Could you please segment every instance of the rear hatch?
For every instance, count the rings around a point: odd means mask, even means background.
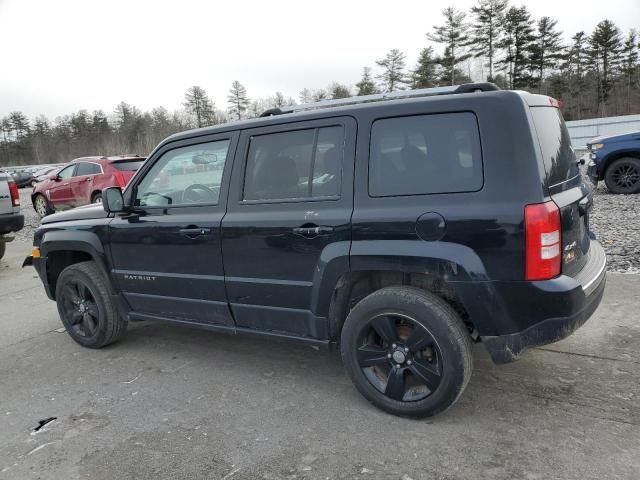
[[[9,175],[0,171],[0,214],[8,214],[13,212],[13,205],[10,192],[8,183]]]
[[[125,186],[144,162],[144,157],[139,159],[130,159],[113,161],[111,164],[115,169],[119,171],[119,175],[121,176],[124,181],[123,183]]]
[[[545,183],[551,198],[560,209],[562,245],[562,273],[573,277],[580,271],[587,261],[590,246],[589,211],[592,206],[592,189],[584,183],[575,154],[572,148],[568,131],[559,108],[552,106],[556,102],[544,96],[547,105],[531,105],[530,109],[537,134],[546,173]]]

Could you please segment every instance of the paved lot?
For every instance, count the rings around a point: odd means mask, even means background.
[[[158,478],[221,479],[331,478],[436,479],[605,479],[640,479],[640,298],[640,275],[610,274],[605,300],[594,318],[568,340],[527,353],[517,364],[494,366],[480,346],[475,351],[475,373],[463,398],[447,413],[426,421],[405,420],[384,414],[366,403],[351,385],[336,354],[278,342],[237,337],[154,324],[135,324],[122,342],[100,351],[85,350],[61,332],[55,305],[47,300],[33,269],[21,270],[18,265],[30,247],[26,242],[14,242],[0,267],[0,479],[154,479]],[[37,433],[31,432],[40,419],[54,416],[58,419]]]

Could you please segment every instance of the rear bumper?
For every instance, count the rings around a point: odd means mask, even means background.
[[[22,229],[24,225],[24,216],[20,214],[4,214],[0,216],[0,234],[5,234],[18,231]]]
[[[483,336],[482,340],[495,363],[507,363],[518,359],[523,352],[530,348],[556,342],[570,335],[588,320],[600,304],[606,286],[606,257],[600,243],[592,241],[589,261],[578,275],[571,279],[565,277],[557,283],[570,287],[565,290],[558,288],[553,288],[553,303],[570,305],[570,309],[566,315],[542,319],[521,331],[504,335],[490,336]],[[539,299],[545,302],[550,299]]]

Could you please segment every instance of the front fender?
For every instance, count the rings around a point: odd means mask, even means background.
[[[39,246],[42,258],[46,258],[51,252],[62,251],[70,251],[83,252],[89,254],[93,260],[101,270],[107,279],[110,278],[107,260],[102,242],[96,233],[87,231],[71,230],[51,230],[45,232],[42,237]]]

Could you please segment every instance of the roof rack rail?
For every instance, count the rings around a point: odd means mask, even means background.
[[[483,92],[501,90],[495,84],[487,82],[479,82],[450,86],[411,90],[401,90],[392,92],[377,94],[357,96],[339,99],[327,100],[278,108],[274,108],[267,110],[259,116],[264,117],[302,111],[319,109],[373,102],[398,99],[413,98],[441,95]]]

